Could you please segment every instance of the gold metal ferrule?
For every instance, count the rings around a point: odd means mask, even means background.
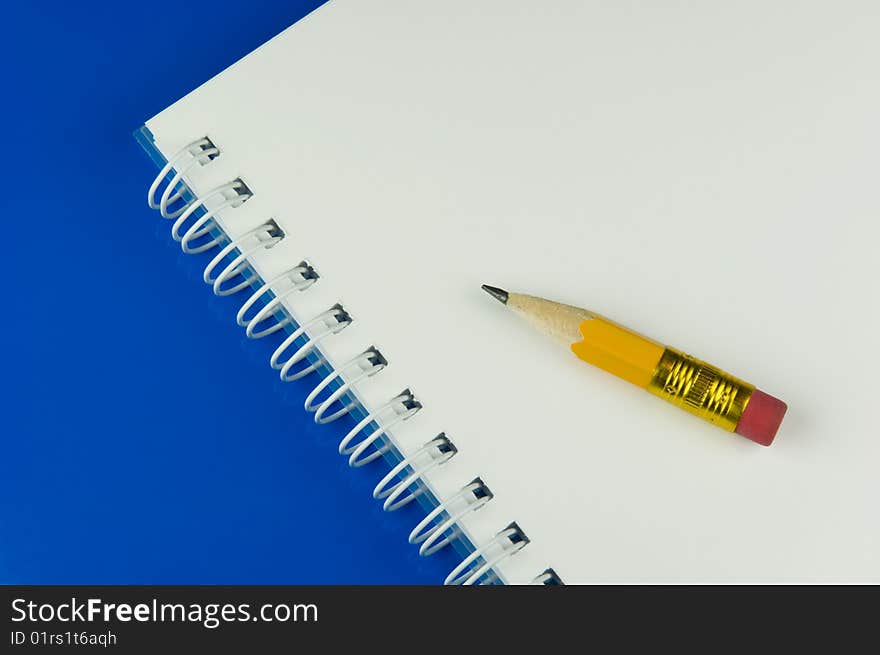
[[[734,431],[755,387],[707,363],[674,349],[666,347],[647,387],[648,391],[697,416],[729,431]]]

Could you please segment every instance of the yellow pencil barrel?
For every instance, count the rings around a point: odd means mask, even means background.
[[[642,388],[647,388],[664,352],[663,346],[630,330],[598,316],[580,323],[579,330],[584,339],[571,345],[572,350],[581,359],[607,371]]]
[[[571,345],[572,350],[579,358],[634,384],[701,418],[732,432],[736,429],[755,387],[705,362],[674,349],[667,347],[601,317],[582,321],[579,327],[583,339]]]

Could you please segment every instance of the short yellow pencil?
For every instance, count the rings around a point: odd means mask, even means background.
[[[787,408],[785,403],[712,365],[675,349],[656,342],[588,310],[528,295],[508,292],[496,287],[482,285],[485,291],[542,330],[568,344],[577,357],[609,372],[693,414],[730,432],[734,432],[765,446],[771,445]]]

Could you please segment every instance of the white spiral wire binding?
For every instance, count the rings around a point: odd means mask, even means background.
[[[361,380],[374,375],[385,368],[387,361],[376,348],[372,346],[326,376],[308,395],[304,403],[305,412],[314,412],[315,423],[322,424],[330,423],[347,414],[357,405],[356,401],[344,404],[342,408],[328,416],[324,416],[330,407]],[[316,403],[318,397],[335,379],[342,379],[343,383],[324,400]],[[344,374],[353,369],[361,369],[353,376],[345,380]]]
[[[233,294],[251,284],[253,280],[248,278],[233,286],[225,289],[221,286],[229,280],[242,273],[248,266],[247,259],[254,253],[260,250],[270,248],[283,239],[283,235],[273,222],[267,222],[247,232],[236,239],[232,240],[218,252],[205,268],[203,274],[203,279],[206,284],[212,285],[213,291],[217,296],[225,296]],[[240,253],[229,262],[226,266],[215,278],[213,274],[214,270],[221,261],[235,249],[239,249]],[[242,247],[249,239],[255,239],[255,243],[246,248]]]
[[[211,249],[223,242],[224,236],[220,235],[210,240],[195,246],[189,245],[192,241],[209,233],[214,224],[212,220],[218,212],[228,207],[236,207],[241,205],[236,203],[236,199],[232,198],[225,201],[213,209],[208,211],[193,223],[187,231],[181,236],[180,243],[182,251],[187,254],[198,254]]]
[[[516,524],[511,524],[489,541],[478,547],[458,564],[444,580],[444,585],[472,585],[495,566],[518,552],[527,545],[528,539]],[[483,564],[472,570],[470,566],[481,558],[485,560]]]
[[[181,184],[183,175],[196,164],[203,164],[220,155],[220,151],[206,136],[185,146],[171,156],[156,177],[148,190],[148,205],[153,209],[158,209],[162,217],[167,219],[176,218],[186,209],[187,204],[173,212],[168,212],[168,206],[183,197],[184,189]],[[158,203],[155,200],[155,195],[160,184],[172,169],[176,169],[176,173],[165,188]],[[181,165],[181,161],[187,154],[192,158]],[[175,191],[179,185],[183,188]]]
[[[180,242],[184,252],[188,254],[195,254],[206,250],[213,246],[216,241],[196,247],[190,247],[189,242],[209,233],[215,224],[211,219],[221,210],[229,207],[236,208],[248,200],[252,195],[240,178],[219,186],[197,198],[185,208],[172,225],[171,232],[173,240]],[[203,206],[207,200],[218,195],[222,196],[225,200],[213,209],[208,210],[189,227],[184,234],[179,233],[181,229],[197,209]],[[231,191],[235,192],[233,196],[227,198],[226,194]]]
[[[528,584],[542,586],[551,585],[555,586],[563,584],[560,578],[552,568],[549,568],[531,580]]]
[[[336,305],[302,325],[289,335],[276,349],[270,358],[270,366],[274,369],[280,369],[280,377],[282,381],[288,382],[296,380],[316,370],[318,364],[309,364],[292,374],[288,371],[296,364],[307,357],[323,339],[333,334],[337,334],[352,322],[351,318],[341,305]],[[291,356],[282,364],[278,363],[282,355],[292,343],[305,335],[309,335],[307,341]],[[316,334],[313,328],[322,324],[325,330]]]
[[[293,318],[289,314],[271,326],[260,330],[255,330],[255,326],[260,324],[283,307],[282,302],[284,298],[297,291],[303,291],[316,282],[318,278],[312,267],[305,262],[301,263],[260,286],[242,305],[237,314],[236,321],[238,325],[246,328],[246,336],[253,339],[259,339],[274,333],[292,322]],[[284,291],[275,293],[275,297],[267,303],[249,319],[246,318],[247,313],[258,299],[284,279],[292,284]]]
[[[400,508],[417,498],[423,491],[417,490],[402,498],[402,494],[415,482],[423,477],[426,472],[445,463],[457,453],[457,449],[445,435],[441,434],[436,437],[405,458],[389,471],[385,477],[374,488],[373,495],[374,499],[384,499],[383,510],[390,512]],[[412,467],[412,472],[402,480],[392,485],[389,484],[408,467]],[[415,464],[420,460],[426,460],[419,464]]]
[[[220,155],[220,150],[205,136],[185,146],[171,156],[152,182],[148,191],[148,205],[167,219],[176,219],[172,227],[172,236],[187,254],[201,253],[217,246],[228,237],[222,234],[202,244],[191,245],[193,241],[209,234],[216,226],[215,216],[222,210],[238,207],[254,195],[240,178],[219,186],[174,211],[168,208],[184,196],[187,189],[182,177],[197,164],[205,164]],[[362,380],[376,374],[388,364],[377,348],[371,347],[332,371],[315,386],[305,399],[304,406],[318,424],[330,423],[349,413],[358,402],[342,403],[341,399]],[[478,478],[436,505],[410,532],[409,543],[420,544],[419,555],[428,556],[450,544],[460,533],[456,526],[464,516],[484,506],[494,496],[482,481]],[[283,300],[294,292],[308,289],[318,278],[311,266],[303,262],[260,286],[239,309],[236,320],[250,338],[260,339],[294,322],[290,314],[261,330],[254,329],[283,308]],[[403,497],[407,490],[430,470],[450,460],[458,452],[453,443],[442,433],[395,465],[374,488],[373,497],[382,500],[384,511],[394,511],[416,499],[424,490],[421,486]],[[231,295],[253,284],[253,275],[226,289],[222,286],[249,268],[247,260],[254,252],[271,247],[285,237],[275,221],[268,221],[225,245],[206,266],[202,277],[218,296]],[[319,364],[309,364],[292,373],[291,368],[306,358],[324,338],[338,333],[352,322],[351,316],[338,304],[296,328],[273,352],[269,362],[284,381],[293,381],[315,371]],[[358,467],[373,461],[389,450],[388,444],[364,456],[365,452],[392,427],[416,414],[422,406],[407,389],[359,421],[339,443],[339,453],[349,456],[349,466]],[[444,580],[445,585],[471,585],[478,582],[497,565],[523,548],[530,541],[514,522],[460,561]],[[261,297],[286,278],[292,284],[278,293],[248,320],[247,313]],[[551,568],[532,579],[531,584],[563,584]],[[287,349],[303,336],[308,338],[289,358],[280,362]],[[360,432],[373,422],[380,426],[355,444],[350,444]],[[214,269],[236,249],[240,251],[214,278]],[[343,382],[322,401],[317,399],[337,378]],[[200,207],[207,210],[181,234],[183,227]],[[156,202],[156,196],[159,186],[172,170],[176,171]],[[219,195],[225,199],[212,209],[205,208],[205,201]],[[329,415],[325,415],[337,400],[343,407]],[[395,413],[389,421],[380,420],[390,409]],[[393,481],[409,468],[411,472],[402,479]]]
[[[479,477],[442,502],[428,514],[424,518],[411,532],[408,539],[409,543],[415,545],[420,544],[419,556],[430,556],[452,542],[458,534],[458,530],[444,537],[445,533],[456,525],[466,515],[476,511],[491,500],[493,496],[488,488]],[[430,524],[440,517],[445,511],[449,517],[426,530]],[[462,501],[464,506],[457,510],[452,509]]]
[[[408,388],[377,409],[371,412],[352,428],[340,442],[337,451],[342,455],[350,455],[349,465],[353,467],[360,467],[383,455],[388,450],[387,446],[379,447],[370,454],[364,457],[363,453],[377,440],[395,425],[410,418],[421,410],[422,406],[415,398]],[[384,422],[367,436],[352,446],[351,442],[366,426],[379,418],[391,408],[394,412],[394,418]]]

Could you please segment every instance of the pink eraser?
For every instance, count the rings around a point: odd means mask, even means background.
[[[759,390],[755,389],[751,396],[735,429],[736,433],[764,446],[771,445],[788,407],[784,402]]]

